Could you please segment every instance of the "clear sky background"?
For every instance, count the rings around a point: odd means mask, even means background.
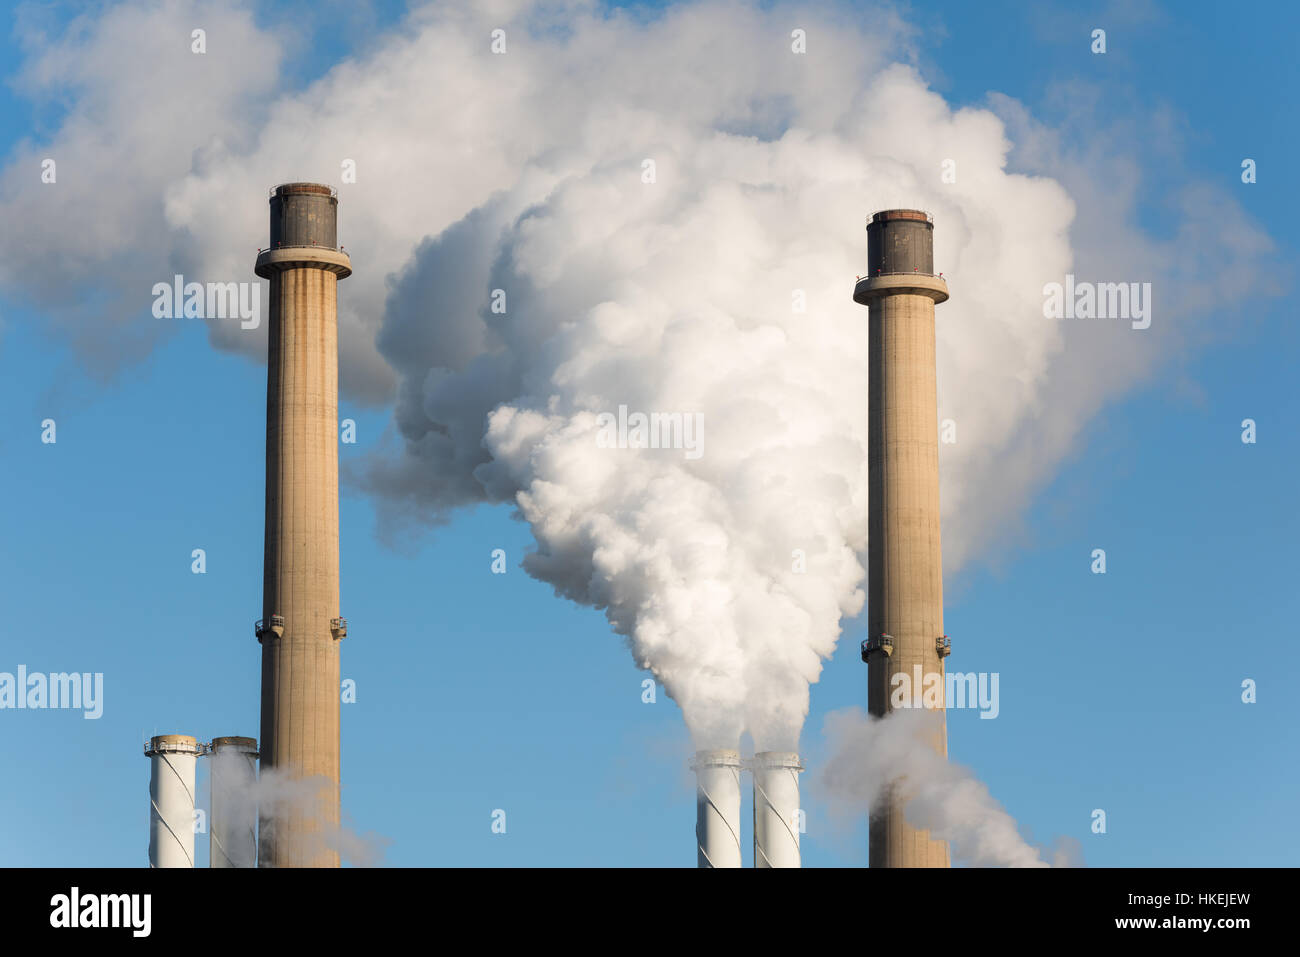
[[[1001,715],[989,722],[970,711],[949,712],[949,756],[972,769],[1035,842],[1077,838],[1087,865],[1294,865],[1300,852],[1296,614],[1298,362],[1294,301],[1285,295],[1252,302],[1231,331],[1171,360],[1094,417],[1053,479],[1021,507],[1022,525],[945,581],[951,668],[1001,674]],[[211,347],[201,322],[176,322],[154,351],[108,378],[90,373],[41,311],[0,290],[0,670],[104,672],[106,707],[97,722],[73,712],[0,711],[0,865],[145,865],[149,768],[140,746],[153,733],[257,736],[263,526],[265,365]],[[507,507],[476,507],[400,553],[376,540],[374,502],[346,488],[341,501],[342,610],[350,622],[342,673],[356,682],[357,702],[342,706],[343,804],[355,830],[385,837],[387,865],[694,865],[694,795],[687,730],[668,696],[642,703],[642,674],[600,613],[560,599],[517,567],[533,538]],[[1175,171],[1228,189],[1288,263],[1295,261],[1295,53],[1300,11],[1285,2],[1240,8],[1207,3],[1154,4],[1138,17],[1095,5],[911,4],[902,14],[917,27],[921,75],[953,105],[983,104],[991,91],[1014,97],[1048,125],[1071,110],[1060,88],[1086,81],[1103,108],[1121,115],[1136,101],[1161,104],[1179,130]],[[866,612],[846,628],[813,693],[802,749],[813,768],[826,713],[866,702],[866,669],[857,656]],[[286,74],[303,85],[401,21],[399,6],[378,4],[348,29],[326,25],[291,59]],[[865,828],[835,823],[808,787],[804,866],[865,865]],[[0,149],[57,130],[59,109],[0,87]],[[358,444],[340,446],[341,461],[367,454],[389,427],[390,409],[341,398],[340,415],[358,421]],[[1146,183],[1174,175],[1162,130],[1136,128],[1127,154]],[[8,30],[0,38],[0,64],[15,72],[25,53]],[[1157,236],[1167,226],[1161,208],[1138,203],[1137,216]],[[1107,57],[1089,54],[1088,32],[1108,26]],[[40,420],[57,419],[58,444],[40,444]],[[510,572],[490,574],[492,549],[506,549]],[[1258,161],[1258,183],[1240,183],[1242,158]],[[1107,575],[1090,574],[1092,549],[1107,550]],[[206,549],[207,574],[190,574],[193,548]],[[1258,422],[1258,443],[1240,442],[1243,418]],[[1107,834],[1090,832],[1093,808],[1107,811]],[[1258,682],[1258,704],[1241,703],[1241,682]],[[491,813],[506,810],[507,834],[492,834]],[[57,5],[44,15],[67,21],[72,11]]]

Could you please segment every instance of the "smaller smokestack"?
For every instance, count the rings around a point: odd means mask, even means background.
[[[740,839],[740,809],[741,803],[740,776],[742,765],[738,751],[729,749],[697,751],[692,767],[697,777],[697,864],[699,868],[738,868],[742,866]]]
[[[203,749],[192,735],[171,734],[152,737],[143,752],[151,759],[150,792],[151,805],[149,845],[149,864],[155,868],[193,868],[194,854],[195,771],[197,758]]]
[[[252,868],[256,866],[257,841],[256,837],[257,811],[254,788],[257,777],[256,762],[258,756],[256,740],[248,737],[228,736],[213,739],[210,748],[210,868]]]
[[[752,763],[754,819],[754,867],[801,868],[799,838],[801,809],[799,799],[798,773],[802,771],[797,753],[792,752],[760,752],[755,755]]]

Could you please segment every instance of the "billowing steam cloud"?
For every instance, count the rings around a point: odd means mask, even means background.
[[[393,285],[378,346],[402,377],[396,418],[407,447],[403,460],[376,465],[362,480],[375,492],[435,513],[465,501],[513,501],[539,544],[524,567],[564,596],[600,609],[680,705],[699,747],[732,747],[747,729],[759,749],[794,750],[822,662],[832,653],[843,617],[861,611],[866,525],[866,313],[850,301],[854,276],[864,268],[864,217],[870,210],[903,202],[933,208],[942,225],[937,258],[965,299],[944,316],[964,340],[996,340],[1002,357],[1032,382],[1059,343],[1059,330],[1041,319],[1041,287],[1023,279],[1066,272],[1072,203],[1057,183],[1002,172],[1007,144],[991,113],[954,113],[907,68],[884,66],[865,37],[819,29],[825,56],[809,69],[785,48],[784,16],[705,5],[645,29],[594,25],[552,53],[568,65],[553,80],[587,85],[586,122],[558,152],[537,151],[510,187],[422,248]],[[703,423],[700,448],[610,448],[600,422],[621,410]],[[736,84],[722,88],[665,66],[723,23],[740,38],[709,54]],[[975,182],[959,191],[939,182],[946,152],[955,152]],[[987,393],[974,382],[986,368],[959,367],[950,377],[977,406]],[[505,313],[492,311],[493,289],[505,296]]]
[[[1086,140],[1040,126],[1017,103],[995,97],[991,109],[953,108],[889,53],[908,50],[908,26],[887,12],[707,2],[683,5],[647,21],[591,5],[461,1],[416,8],[400,32],[271,105],[280,47],[245,11],[208,11],[207,59],[184,52],[196,5],[126,4],[31,58],[23,88],[72,100],[67,119],[49,144],[25,144],[0,180],[0,216],[42,227],[0,236],[0,285],[40,306],[61,306],[110,272],[124,284],[87,303],[141,296],[132,329],[150,322],[145,291],[179,271],[198,281],[244,280],[265,233],[264,188],[280,180],[338,181],[345,161],[355,162],[357,182],[343,185],[340,230],[357,270],[341,294],[342,384],[353,396],[381,400],[396,390],[394,450],[352,477],[383,502],[388,527],[440,521],[463,504],[512,502],[533,528],[538,547],[525,566],[567,598],[599,608],[680,704],[699,746],[729,746],[747,728],[760,748],[793,748],[816,680],[847,616],[861,611],[866,518],[866,311],[849,301],[855,275],[865,268],[864,217],[876,208],[919,205],[936,215],[936,260],[954,294],[939,310],[940,415],[957,423],[958,443],[943,447],[944,546],[949,571],[1001,533],[1071,448],[1089,417],[1198,331],[1197,321],[1267,276],[1269,244],[1229,199],[1186,189],[1174,199],[1172,239],[1155,242],[1134,227],[1135,173],[1111,156],[1095,122]],[[1044,320],[1041,288],[1073,271],[1092,280],[1153,282],[1152,328]],[[602,414],[702,416],[701,448],[612,448],[599,441]],[[217,345],[262,356],[264,332],[214,323]],[[59,157],[63,188],[33,182],[42,155]],[[85,221],[114,223],[113,235],[77,232]],[[793,30],[806,35],[807,53],[791,50]],[[147,161],[123,160],[125,140]]]
[[[824,725],[830,757],[816,779],[816,785],[838,813],[870,814],[891,792],[904,803],[904,815],[913,827],[929,830],[934,839],[948,841],[954,862],[979,867],[1045,867],[1049,864],[1019,835],[1015,821],[965,768],[948,762],[928,745],[937,713],[920,709],[903,709],[877,720],[855,708],[829,714]]]

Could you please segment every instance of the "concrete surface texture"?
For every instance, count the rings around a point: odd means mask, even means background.
[[[283,626],[262,631],[261,767],[264,780],[270,770],[279,779],[310,780],[305,786],[262,786],[277,799],[263,802],[260,814],[259,866],[338,867],[339,857],[330,840],[340,816],[340,680],[337,375],[337,282],[352,273],[348,256],[334,249],[337,203],[326,188],[306,183],[279,187],[272,199],[272,234],[291,238],[296,248],[275,247],[260,254],[255,272],[270,280],[266,455],[265,542],[263,621]]]
[[[860,280],[854,300],[869,306],[869,449],[868,638],[893,637],[892,653],[877,651],[868,655],[869,713],[883,717],[892,707],[893,678],[897,673],[937,675],[939,724],[929,746],[947,757],[943,691],[944,658],[936,644],[944,629],[939,497],[938,434],[935,347],[935,304],[949,298],[945,282],[916,268],[932,263],[932,225],[924,213],[910,210],[877,213],[868,228],[869,261],[882,266],[882,271]],[[908,825],[901,803],[893,798],[871,817],[869,857],[871,867],[950,867],[949,846]],[[889,273],[890,263],[907,265],[907,271]]]

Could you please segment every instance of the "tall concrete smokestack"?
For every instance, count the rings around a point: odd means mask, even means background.
[[[857,282],[853,300],[869,307],[869,624],[861,655],[868,664],[868,711],[879,718],[889,712],[893,675],[937,675],[939,722],[930,746],[946,758],[946,722],[943,697],[944,658],[949,650],[944,636],[938,469],[938,437],[934,306],[949,299],[947,285],[933,270],[933,224],[926,212],[898,209],[876,212],[868,226],[868,275]],[[899,801],[889,798],[871,818],[869,859],[871,867],[950,867],[948,845],[908,825]]]
[[[194,736],[178,734],[153,736],[143,752],[151,759],[150,790],[150,825],[148,853],[150,868],[194,868],[194,825],[196,760],[202,749]]]
[[[255,740],[247,737],[217,737],[210,744],[210,819],[209,824],[210,868],[253,868],[256,864],[257,843],[256,839],[257,813],[255,793],[257,749]]]
[[[742,765],[738,751],[727,749],[697,751],[692,766],[697,776],[697,865],[701,868],[738,868],[742,866],[740,835],[740,811],[741,801],[740,776]]]
[[[801,868],[800,839],[800,807],[798,775],[802,770],[797,753],[789,752],[759,752],[754,757],[750,767],[753,779],[754,863],[755,868]]]
[[[259,254],[254,272],[270,280],[263,617],[256,629],[262,646],[261,767],[291,778],[313,778],[321,784],[320,798],[313,802],[277,802],[271,811],[262,810],[259,866],[339,866],[338,854],[324,846],[322,831],[337,827],[339,816],[340,748],[339,717],[340,672],[339,641],[347,632],[339,611],[337,359],[337,281],[351,275],[350,258],[336,247],[337,197],[329,187],[306,182],[276,186],[270,198],[270,248]]]

